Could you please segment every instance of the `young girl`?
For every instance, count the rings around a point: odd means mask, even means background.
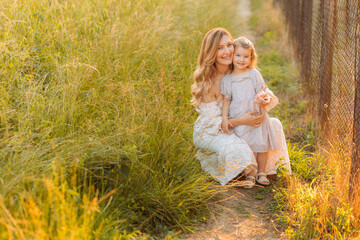
[[[229,133],[228,126],[232,126],[229,119],[239,117],[250,111],[253,111],[260,114],[264,114],[263,121],[256,126],[240,125],[234,128],[236,135],[246,141],[256,156],[258,167],[258,173],[255,180],[260,184],[265,185],[269,185],[269,181],[265,172],[268,158],[268,152],[280,148],[280,143],[272,122],[267,113],[272,108],[277,104],[278,100],[274,94],[268,89],[260,73],[256,68],[257,58],[254,46],[251,41],[244,37],[240,37],[234,41],[234,45],[235,49],[233,57],[233,62],[234,68],[232,72],[224,77],[221,82],[221,92],[224,96],[222,111],[222,128],[225,133]]]

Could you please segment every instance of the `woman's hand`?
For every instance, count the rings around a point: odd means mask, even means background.
[[[233,125],[231,126],[247,125],[257,127],[259,127],[262,123],[264,116],[264,111],[261,115],[257,116],[255,115],[260,113],[257,111],[253,111],[245,114],[240,117],[229,119],[229,122]]]
[[[234,127],[232,123],[226,118],[223,118],[222,120],[221,127],[223,132],[227,134],[229,134],[229,126],[230,128]]]
[[[253,112],[249,112],[243,115],[242,117],[244,121],[243,125],[248,125],[250,126],[257,127],[261,126],[264,116],[264,113],[258,116],[254,115],[260,113],[257,111],[251,111]]]

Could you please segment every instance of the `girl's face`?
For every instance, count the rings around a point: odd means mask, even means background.
[[[234,68],[238,69],[239,70],[245,70],[247,69],[251,62],[251,50],[249,49],[244,48],[240,47],[236,47],[233,59]]]
[[[232,63],[232,59],[234,51],[234,47],[232,42],[230,38],[226,35],[224,35],[221,39],[218,47],[216,59],[215,63],[217,64],[224,65],[229,65]]]

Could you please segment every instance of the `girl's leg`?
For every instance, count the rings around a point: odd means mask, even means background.
[[[264,173],[266,168],[268,157],[268,152],[260,152],[262,153],[257,153],[257,157],[256,158],[258,166],[258,173]]]
[[[257,157],[256,158],[258,166],[258,174],[256,178],[256,181],[261,184],[264,185],[269,185],[270,183],[266,176],[266,173],[265,173],[268,157],[268,152],[264,152],[266,153],[257,153]]]

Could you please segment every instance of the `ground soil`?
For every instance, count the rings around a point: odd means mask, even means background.
[[[245,189],[239,186],[240,187],[224,187],[223,191],[216,197],[215,203],[209,205],[211,212],[210,216],[207,222],[199,226],[199,230],[182,239],[193,240],[223,240],[256,239],[260,240],[267,239],[287,239],[283,232],[284,229],[276,223],[277,214],[274,210],[274,190],[272,186],[263,187],[261,186],[256,186],[252,189]]]

